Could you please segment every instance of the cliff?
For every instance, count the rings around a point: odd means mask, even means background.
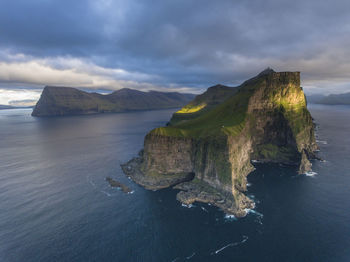
[[[146,110],[172,108],[181,107],[193,99],[194,95],[190,94],[182,94],[174,92],[159,92],[155,91],[145,92],[129,89],[122,89],[106,95],[85,92],[74,88],[64,87],[57,87],[47,86],[44,89],[39,100],[36,105],[32,113],[33,116],[53,116],[66,115],[89,114],[111,112],[120,112],[136,110]]]
[[[124,172],[136,182],[151,189],[157,189],[172,186],[181,190],[176,198],[184,204],[190,204],[196,201],[207,202],[222,208],[225,212],[244,217],[247,208],[252,208],[255,204],[243,194],[246,190],[247,176],[254,168],[250,160],[290,164],[298,166],[298,172],[303,173],[310,170],[311,166],[309,159],[313,157],[317,146],[315,142],[312,118],[307,108],[305,96],[300,85],[300,72],[283,72],[277,73],[270,69],[236,87],[233,94],[197,116],[186,119],[187,114],[193,114],[192,109],[196,109],[197,103],[191,102],[175,114],[184,114],[181,121],[171,121],[169,126],[154,129],[145,136],[144,148],[139,157],[132,160],[122,166]]]

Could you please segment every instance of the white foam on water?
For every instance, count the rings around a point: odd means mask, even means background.
[[[182,207],[191,208],[196,207],[192,204],[187,205],[182,203]]]
[[[202,210],[208,213],[209,213],[208,210],[203,207],[201,207]]]
[[[233,215],[229,214],[225,214],[224,220],[225,219],[226,220],[235,221],[238,219]]]
[[[194,251],[190,256],[186,257],[187,260],[191,259],[196,253]]]
[[[127,193],[128,194],[132,194],[136,191],[133,190]]]
[[[248,240],[248,236],[243,235],[243,237],[242,241],[230,243],[219,249],[214,252],[211,253],[211,255],[220,253],[220,252],[229,247],[237,246],[244,243]]]
[[[250,213],[258,216],[262,218],[263,216],[263,214],[258,212],[253,209],[245,209],[246,214],[249,214]]]
[[[251,194],[250,194],[247,196],[251,199],[255,199],[255,195]]]
[[[310,172],[306,172],[305,175],[309,177],[313,177],[317,175],[317,173],[312,171],[308,171]]]
[[[326,141],[320,140],[316,140],[316,142],[324,145],[327,145],[329,143]]]
[[[253,184],[250,183],[247,183],[246,186],[249,187]]]
[[[260,163],[260,161],[258,160],[251,160],[252,163]]]
[[[178,261],[180,258],[179,257],[175,258],[175,259],[170,262],[173,262]]]

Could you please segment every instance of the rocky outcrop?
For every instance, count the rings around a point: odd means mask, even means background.
[[[317,147],[314,136],[314,128],[311,116],[307,109],[305,96],[300,85],[300,72],[285,72],[277,73],[270,69],[241,84],[233,95],[211,109],[187,121],[171,122],[169,126],[155,129],[145,136],[144,150],[136,160],[131,161],[123,166],[123,170],[138,183],[149,188],[157,189],[159,184],[162,188],[179,184],[175,187],[181,190],[176,198],[184,204],[190,204],[196,201],[211,203],[236,216],[243,216],[247,210],[255,205],[245,194],[247,181],[246,177],[254,168],[251,163],[252,159],[262,162],[273,162],[299,166],[299,174],[311,170],[310,158],[312,158]],[[196,103],[192,102],[176,113],[191,114],[191,104],[196,107]],[[138,174],[136,180],[134,173]]]
[[[119,112],[139,110],[147,110],[171,108],[181,107],[193,99],[194,95],[190,94],[182,94],[174,92],[159,92],[155,91],[145,92],[124,88],[107,95],[103,95],[96,93],[89,93],[74,88],[64,87],[58,87],[46,86],[43,91],[40,98],[32,112],[32,116],[55,116],[68,115],[91,114],[113,112]]]
[[[115,180],[110,177],[106,177],[106,181],[108,182],[111,187],[118,188],[122,190],[123,192],[129,194],[127,193],[132,193],[132,190],[130,188],[123,184],[118,181]]]

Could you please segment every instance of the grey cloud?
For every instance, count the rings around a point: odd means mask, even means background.
[[[121,69],[128,73],[123,76],[116,74],[110,78],[145,82],[156,86],[203,87],[219,82],[227,84],[237,84],[268,66],[273,67],[277,70],[300,70],[307,85],[312,86],[326,79],[332,79],[342,82],[341,89],[345,89],[350,79],[350,53],[348,49],[350,42],[350,2],[346,0],[325,1],[309,0],[284,1],[270,0],[231,1],[191,0],[122,1],[100,0],[91,1],[45,0],[2,0],[0,4],[0,48],[14,54],[23,53],[27,58],[15,57],[5,59],[0,53],[1,61],[11,62],[22,59],[52,59],[62,57],[80,59],[88,64],[108,69]],[[51,62],[48,66],[61,70],[75,66]]]

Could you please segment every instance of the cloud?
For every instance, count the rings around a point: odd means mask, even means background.
[[[122,87],[131,87],[144,90],[150,89],[189,90],[199,91],[210,85],[218,83],[236,85],[269,66],[279,71],[289,70],[302,72],[303,85],[309,92],[346,92],[350,86],[350,15],[350,2],[346,0],[323,1],[309,0],[282,1],[278,0],[223,1],[167,0],[140,1],[136,0],[78,0],[74,1],[32,0],[1,0],[0,5],[0,60],[0,86],[34,86],[50,84],[82,87],[91,89],[102,88],[114,89]]]
[[[22,89],[16,90],[0,89],[0,105],[7,105],[11,104],[11,101],[26,100],[38,100],[40,96],[41,92],[41,90],[32,90]]]

